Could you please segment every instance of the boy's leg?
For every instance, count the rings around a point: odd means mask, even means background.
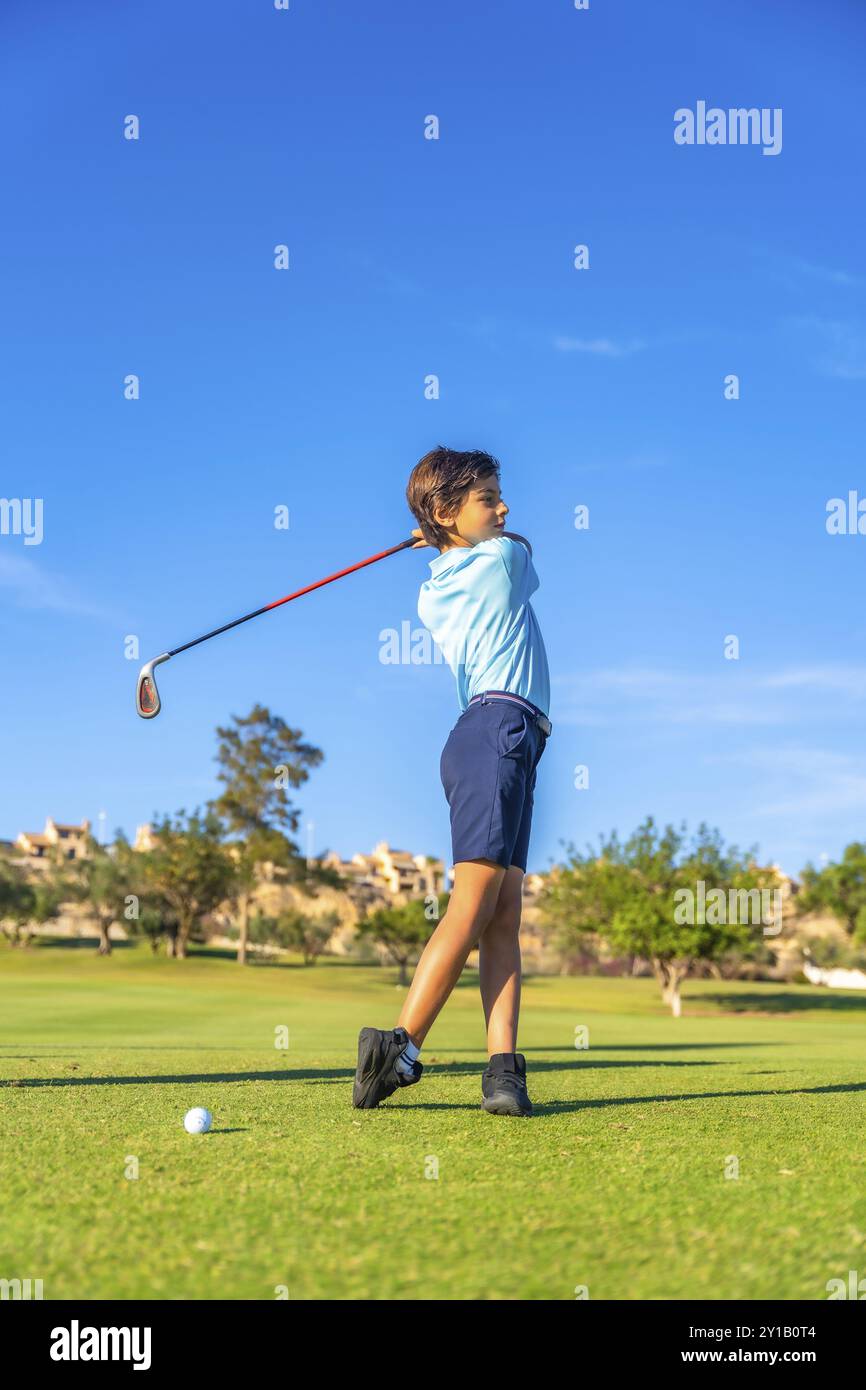
[[[405,1030],[416,1045],[420,1046],[460,976],[469,954],[487,927],[496,907],[506,869],[492,860],[480,859],[458,862],[454,867],[455,879],[447,910],[429,940],[419,961],[397,1025]]]
[[[516,1049],[521,983],[521,957],[519,941],[524,871],[513,864],[504,874],[496,906],[479,942],[479,967],[480,987],[487,1030],[488,1055],[514,1053]]]
[[[532,747],[531,767],[528,771],[517,834],[514,841],[510,866],[504,876],[496,906],[479,944],[479,964],[480,986],[487,1030],[488,1055],[515,1054],[516,1048],[521,986],[521,956],[519,940],[525,867],[528,855],[538,763],[545,745],[539,732]]]

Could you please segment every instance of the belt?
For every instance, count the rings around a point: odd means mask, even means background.
[[[518,704],[534,717],[537,724],[547,738],[552,732],[552,724],[548,717],[528,700],[509,692],[487,691],[470,699],[469,705],[479,702],[486,702],[490,700],[505,700]]]

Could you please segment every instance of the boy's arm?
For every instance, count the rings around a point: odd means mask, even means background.
[[[523,543],[528,549],[530,557],[532,556],[532,548],[528,540],[520,534],[504,531],[501,534],[507,537]]]

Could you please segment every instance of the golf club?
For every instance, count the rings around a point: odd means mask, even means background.
[[[152,719],[160,713],[161,701],[154,674],[154,668],[179,654],[224,632],[274,609],[315,589],[404,549],[418,545],[418,537],[411,537],[397,545],[371,556],[232,621],[174,649],[166,652],[143,665],[138,676],[136,692],[136,710],[143,719]]]

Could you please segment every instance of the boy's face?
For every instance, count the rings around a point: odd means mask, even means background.
[[[500,534],[504,528],[508,508],[502,499],[496,475],[492,473],[477,481],[467,492],[455,517],[443,518],[441,522],[448,530],[456,546],[471,546]]]

